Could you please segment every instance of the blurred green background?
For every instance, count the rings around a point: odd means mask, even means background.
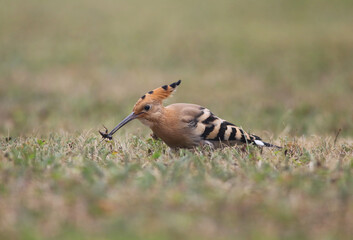
[[[314,0],[310,1],[294,0],[290,1],[270,0],[266,1],[202,0],[189,1],[183,0],[176,1],[156,0],[146,1],[136,0],[124,1],[108,0],[96,1],[88,0],[66,1],[13,0],[9,1],[1,0],[0,22],[0,134],[5,135],[45,135],[51,132],[63,131],[97,131],[103,123],[110,129],[130,112],[136,100],[146,92],[156,87],[182,79],[183,82],[174,98],[167,103],[186,102],[204,105],[216,114],[249,130],[267,136],[334,135],[340,127],[344,136],[353,135],[352,119],[353,67],[353,1]],[[146,130],[140,123],[131,123],[124,131],[135,133],[142,129]]]
[[[351,239],[353,222],[353,160],[352,155],[353,115],[353,0],[315,0],[271,0],[263,1],[218,0],[171,1],[65,0],[0,0],[0,239],[178,239],[326,239]],[[162,142],[139,137],[148,135],[149,129],[138,122],[131,122],[116,135],[129,134],[126,141],[101,142],[97,131],[104,124],[110,129],[131,112],[133,105],[146,92],[179,79],[183,81],[174,97],[165,103],[188,102],[203,105],[219,116],[281,146],[287,146],[288,154],[272,149],[248,148],[246,152],[239,148],[228,148],[215,150],[171,151]],[[342,128],[341,136],[337,142],[332,138]],[[313,136],[292,140],[294,136]]]

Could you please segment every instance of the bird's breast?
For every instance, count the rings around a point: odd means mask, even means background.
[[[154,124],[150,126],[151,130],[169,146],[175,148],[190,148],[199,144],[200,138],[194,135],[194,133],[187,123],[183,122],[180,117],[175,114],[167,114],[161,118],[159,122]]]

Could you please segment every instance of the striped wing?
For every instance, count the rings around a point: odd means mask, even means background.
[[[195,133],[199,135],[202,140],[206,140],[214,143],[217,142],[221,142],[230,144],[234,142],[237,143],[254,144],[260,146],[268,146],[259,137],[251,134],[249,134],[239,127],[216,116],[209,110],[205,108],[200,107],[200,113],[194,120],[193,124],[195,129]]]

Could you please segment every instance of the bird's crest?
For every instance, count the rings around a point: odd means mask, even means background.
[[[155,102],[161,103],[163,100],[167,98],[175,91],[176,87],[180,85],[181,81],[181,80],[178,81],[173,83],[169,85],[164,85],[151,91],[150,91],[141,97],[136,103],[134,107],[134,109],[138,108],[140,105],[144,105],[144,103]]]

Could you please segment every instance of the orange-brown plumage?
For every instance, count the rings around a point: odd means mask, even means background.
[[[144,124],[150,127],[154,134],[165,142],[169,146],[173,148],[191,148],[200,145],[207,144],[217,148],[223,144],[229,145],[240,144],[253,144],[259,146],[276,147],[278,146],[263,142],[259,137],[247,133],[240,128],[216,116],[209,110],[198,105],[183,103],[172,104],[166,107],[163,106],[162,101],[171,95],[176,88],[182,82],[180,80],[169,85],[165,85],[147,93],[138,100],[133,108],[133,112],[114,128],[109,134],[100,132],[103,137],[111,139],[113,134],[128,122],[134,119],[138,119]]]

